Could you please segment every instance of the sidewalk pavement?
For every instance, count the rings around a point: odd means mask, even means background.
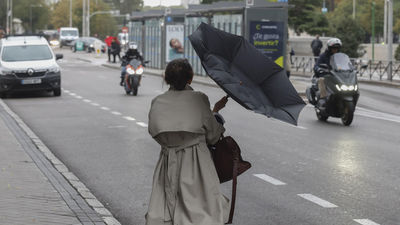
[[[50,151],[16,114],[13,113],[4,102],[0,98],[0,224],[9,225],[52,225],[57,224],[80,225],[121,225],[111,214],[90,192],[79,180],[76,176],[69,172],[67,167],[54,156]]]

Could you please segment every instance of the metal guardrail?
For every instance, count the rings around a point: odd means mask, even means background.
[[[359,77],[366,77],[372,80],[387,80],[387,81],[400,80],[400,62],[398,61],[388,62],[390,61],[377,60],[373,61],[371,60],[367,60],[352,58],[351,60],[353,64],[359,73],[358,74]],[[291,71],[303,72],[303,74],[313,74],[313,69],[317,58],[312,56],[291,56]],[[389,68],[390,65],[392,65],[392,78],[391,80],[388,78]]]

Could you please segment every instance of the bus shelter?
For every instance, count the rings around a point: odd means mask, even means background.
[[[191,45],[188,36],[203,22],[211,25],[226,32],[245,37],[249,41],[267,57],[271,59],[281,66],[285,66],[286,55],[288,3],[267,2],[264,0],[255,0],[254,5],[249,6],[242,2],[217,2],[212,4],[190,5],[188,9],[175,9],[155,10],[144,12],[133,12],[130,19],[129,25],[130,41],[136,42],[145,59],[151,62],[147,65],[152,68],[164,69],[167,63],[176,58],[187,58],[193,67],[194,73],[198,75],[206,75],[202,68],[200,60]]]

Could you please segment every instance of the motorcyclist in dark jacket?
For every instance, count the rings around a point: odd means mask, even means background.
[[[320,95],[319,97],[318,104],[323,105],[325,104],[325,99],[327,95],[323,76],[327,74],[326,73],[325,71],[331,67],[330,64],[330,59],[332,55],[339,52],[342,45],[340,39],[336,38],[332,38],[327,41],[327,48],[324,53],[321,54],[318,59],[314,67],[314,77],[318,78],[317,85],[318,83],[318,88],[316,91],[315,88],[312,92],[313,99],[315,99],[315,93],[318,89],[320,91]],[[322,68],[323,63],[324,64],[329,67],[327,68]]]
[[[340,51],[342,44],[340,40],[341,39],[335,38],[331,38],[333,39],[329,39],[327,43],[327,48],[324,53],[321,54],[318,59],[314,67],[314,72],[316,77],[323,77],[323,71],[321,67],[319,66],[322,64],[326,64],[329,68],[330,66],[330,59],[332,55]]]
[[[125,77],[126,71],[126,67],[132,59],[136,58],[136,59],[140,60],[142,65],[145,66],[145,65],[143,62],[143,57],[139,51],[138,52],[137,45],[134,43],[129,43],[129,47],[125,54],[122,58],[122,60],[121,67],[122,65],[121,78],[120,85],[123,86],[123,84]]]

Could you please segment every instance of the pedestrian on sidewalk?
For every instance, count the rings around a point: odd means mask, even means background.
[[[322,48],[323,47],[323,43],[322,42],[319,38],[321,36],[317,35],[316,34],[316,38],[311,42],[311,48],[315,59],[316,61],[319,56]]]
[[[229,200],[221,194],[219,179],[209,150],[207,146],[216,143],[224,131],[222,124],[218,123],[213,113],[218,113],[226,104],[228,98],[224,97],[216,103],[213,110],[211,111],[208,97],[201,92],[195,91],[190,87],[193,77],[193,70],[187,59],[174,59],[168,64],[165,73],[165,82],[170,85],[170,89],[152,100],[149,116],[149,133],[161,146],[161,152],[154,172],[152,189],[148,211],[146,215],[146,225],[164,225],[168,224],[191,225],[224,225],[228,218],[229,210]]]
[[[115,39],[117,38],[114,38],[111,43],[111,52],[113,56],[113,63],[116,63],[116,57],[117,55],[120,63],[121,60],[120,53],[121,49],[120,45],[118,41],[118,40]]]
[[[108,62],[111,62],[111,45],[113,38],[114,37],[106,36],[105,40],[104,40],[107,46]]]

